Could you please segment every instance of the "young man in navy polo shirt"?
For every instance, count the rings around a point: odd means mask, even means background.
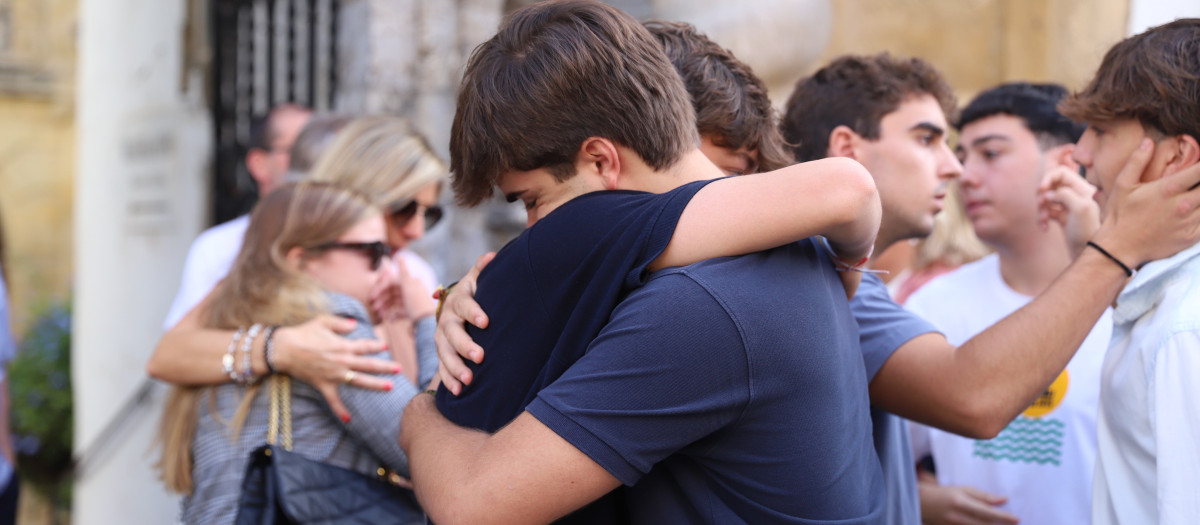
[[[591,312],[599,332],[578,331],[580,350],[557,344],[539,372],[549,383],[513,422],[492,435],[456,426],[437,413],[432,396],[419,396],[405,413],[401,441],[409,455],[417,494],[434,521],[544,522],[557,518],[625,484],[625,517],[635,522],[797,522],[880,523],[882,503],[881,477],[871,443],[865,376],[844,288],[823,246],[809,239],[762,252],[662,270],[699,252],[679,239],[711,234],[713,243],[746,247],[740,241],[776,227],[765,221],[750,234],[727,227],[772,208],[784,208],[812,183],[767,195],[748,191],[784,174],[707,182],[721,172],[700,154],[686,91],[656,42],[637,21],[602,3],[581,1],[540,4],[520,10],[471,58],[461,87],[451,146],[456,194],[466,204],[486,197],[495,183],[508,198],[524,202],[535,225],[505,249],[479,280],[481,300],[491,285],[514,303],[493,314],[493,329],[533,332],[574,314],[562,305]],[[828,171],[827,176],[859,176],[858,167],[845,161],[798,168]],[[641,284],[613,311],[602,304]],[[659,195],[627,191],[629,187],[666,193]],[[713,212],[741,213],[735,220]]]

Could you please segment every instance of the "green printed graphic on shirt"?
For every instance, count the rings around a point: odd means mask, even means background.
[[[973,455],[985,459],[1059,466],[1061,461],[1064,436],[1063,431],[1064,423],[1055,419],[1045,420],[1022,417],[1018,418],[994,439],[975,441]]]
[[[1064,437],[1064,423],[1056,419],[1042,419],[1060,406],[1066,394],[1069,383],[1069,375],[1065,370],[1026,410],[994,439],[974,441],[973,456],[984,459],[1059,466],[1061,462]]]

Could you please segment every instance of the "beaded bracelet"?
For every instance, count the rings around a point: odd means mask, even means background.
[[[245,384],[251,382],[254,377],[252,369],[251,351],[254,340],[262,329],[263,325],[256,323],[250,328],[242,342],[243,364],[243,370],[239,377],[239,383]]]
[[[227,352],[222,359],[223,373],[229,376],[231,381],[238,382],[238,374],[235,368],[235,353],[238,342],[242,337],[245,331],[245,327],[240,327],[234,334],[228,347]]]
[[[277,373],[274,365],[273,358],[274,333],[278,326],[269,326],[264,333],[264,360],[269,374]]]

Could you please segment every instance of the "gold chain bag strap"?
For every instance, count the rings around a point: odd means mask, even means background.
[[[270,403],[267,443],[271,445],[281,445],[286,451],[291,451],[293,447],[290,400],[291,396],[290,376],[276,374],[271,376]],[[282,444],[278,439],[282,433]]]
[[[353,471],[306,458],[291,451],[293,446],[290,377],[276,373],[270,377],[270,404],[267,443],[251,453],[238,504],[237,525],[327,523],[373,525],[404,524],[425,524],[426,520],[412,492]]]

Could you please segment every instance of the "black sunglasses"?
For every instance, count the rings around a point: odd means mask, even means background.
[[[422,207],[416,200],[412,200],[401,206],[393,208],[389,213],[390,219],[398,226],[402,226],[408,223],[416,214],[418,209]],[[424,217],[426,229],[430,229],[442,219],[443,215],[443,209],[437,205],[425,207]]]
[[[331,250],[340,249],[357,251],[367,256],[370,260],[370,269],[373,271],[378,270],[383,259],[389,256],[393,251],[392,247],[385,243],[380,241],[365,243],[367,242],[352,243],[329,242],[320,244],[311,248],[314,250]]]

